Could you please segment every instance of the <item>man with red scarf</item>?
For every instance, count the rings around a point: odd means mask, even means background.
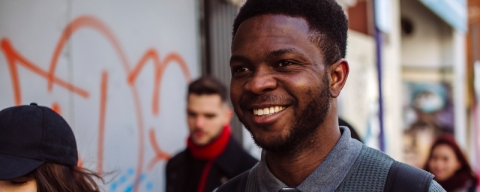
[[[227,88],[215,79],[208,77],[203,77],[191,83],[188,88],[187,105],[187,118],[189,129],[189,136],[187,140],[187,148],[168,161],[166,169],[166,192],[175,192],[190,191],[195,192],[212,191],[219,186],[237,175],[249,169],[258,162],[257,160],[248,154],[234,138],[231,134],[231,129],[229,124],[232,116],[232,111],[229,107],[227,101]]]

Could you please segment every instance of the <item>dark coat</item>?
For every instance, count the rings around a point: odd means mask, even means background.
[[[209,192],[212,191],[230,179],[253,167],[258,161],[247,153],[242,147],[234,138],[232,135],[224,151],[218,156],[208,174],[207,181],[205,185],[205,192]],[[198,187],[203,170],[208,161],[209,160],[202,160],[193,158],[189,151],[189,149],[187,148],[169,160],[166,167],[166,192],[196,192]]]

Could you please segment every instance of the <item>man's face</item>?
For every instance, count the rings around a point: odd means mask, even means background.
[[[188,96],[187,111],[187,117],[190,134],[190,137],[196,145],[204,145],[208,144],[213,140],[218,137],[221,132],[223,127],[229,123],[231,118],[231,112],[226,103],[222,101],[220,95],[215,94],[209,95],[203,95],[191,94]]]
[[[329,79],[326,66],[323,61],[323,56],[320,50],[309,38],[309,25],[303,18],[296,18],[280,15],[264,15],[251,18],[243,22],[239,27],[232,44],[232,55],[230,63],[232,73],[231,88],[231,99],[236,113],[241,121],[251,133],[257,145],[267,150],[276,151],[295,150],[304,140],[309,139],[324,121],[330,105]]]

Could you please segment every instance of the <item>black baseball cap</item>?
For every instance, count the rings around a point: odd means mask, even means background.
[[[42,106],[38,106],[35,102],[29,105],[17,106],[4,109],[0,111],[0,180],[8,180],[17,178],[25,175],[31,172],[46,162],[66,165],[71,166],[77,165],[78,160],[78,156],[75,138],[72,130],[65,120],[58,114],[49,108]]]

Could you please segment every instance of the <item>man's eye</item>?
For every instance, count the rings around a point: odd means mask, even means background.
[[[191,112],[188,112],[187,115],[189,117],[196,117],[196,114]]]
[[[244,66],[239,66],[237,67],[233,67],[232,70],[232,75],[236,75],[235,74],[246,72],[251,70]]]
[[[288,66],[294,64],[293,62],[285,60],[281,60],[283,61],[279,61],[277,64],[278,67],[283,67]]]
[[[208,119],[212,119],[217,116],[214,114],[208,114],[204,116]]]

